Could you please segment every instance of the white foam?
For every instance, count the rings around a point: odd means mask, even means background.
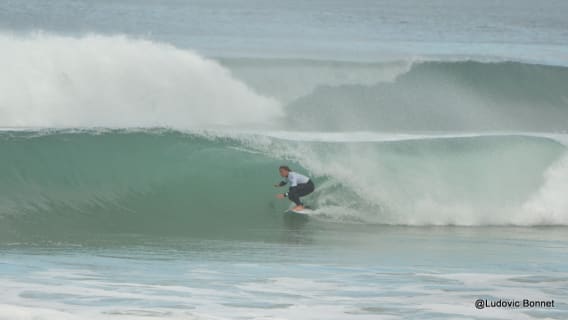
[[[547,170],[544,174],[545,181],[541,188],[526,202],[518,218],[520,223],[528,225],[538,224],[551,225],[561,224],[568,225],[568,198],[567,194],[568,186],[568,155],[566,155]]]
[[[541,158],[539,153],[554,147],[554,143],[545,139],[562,143],[565,134],[550,135],[527,133],[496,132],[488,133],[451,133],[389,134],[369,132],[337,133],[318,132],[314,133],[284,132],[269,132],[247,144],[264,151],[276,158],[297,161],[313,175],[330,177],[332,181],[317,186],[315,216],[343,222],[347,221],[411,225],[459,225],[463,226],[568,224],[568,205],[564,195],[568,171],[567,159],[556,164],[554,157],[545,155]],[[514,143],[499,150],[472,145],[467,150],[459,151],[449,145],[447,149],[410,148],[409,153],[394,146],[379,149],[363,145],[343,142],[387,142],[413,140],[427,140],[509,136],[519,142],[528,137],[543,138],[542,147],[537,144],[526,144],[531,157],[521,157],[523,148]],[[519,170],[531,170],[532,179],[520,179],[510,170],[513,158]],[[304,144],[310,142],[341,142],[337,145],[322,145]],[[546,172],[542,189],[538,182],[540,173]],[[529,201],[530,194],[539,190],[539,194]],[[357,197],[345,195],[345,187]]]
[[[448,319],[459,317],[473,316],[477,318],[506,319],[513,317],[520,319],[537,319],[538,315],[527,314],[522,310],[510,309],[476,310],[473,305],[475,299],[487,296],[509,299],[559,299],[558,294],[565,285],[565,281],[548,281],[531,283],[519,280],[533,275],[526,274],[464,273],[441,273],[421,272],[417,273],[385,274],[364,268],[350,266],[341,270],[327,271],[319,265],[311,265],[307,271],[312,271],[302,275],[303,266],[289,265],[287,269],[293,268],[298,276],[273,276],[283,271],[273,266],[262,265],[272,276],[260,275],[256,277],[235,279],[235,273],[218,272],[208,273],[206,278],[200,278],[200,268],[193,270],[191,280],[205,280],[213,286],[208,289],[195,287],[195,282],[181,276],[177,285],[167,285],[144,283],[121,282],[126,275],[107,270],[99,276],[101,280],[74,279],[73,275],[84,274],[83,270],[68,270],[72,277],[67,276],[59,270],[45,270],[28,279],[24,273],[20,280],[2,278],[3,290],[0,294],[0,320],[97,319],[230,319],[241,318],[278,320],[283,319],[359,319],[403,319],[409,314],[445,314]],[[258,266],[244,267],[233,264],[237,271],[254,272]],[[224,264],[217,268],[227,268]],[[561,278],[566,274],[556,274]]]
[[[25,36],[0,34],[0,92],[0,127],[47,127],[51,128],[70,127],[170,127],[183,129],[216,126],[266,123],[282,115],[280,104],[274,99],[257,94],[215,61],[204,58],[192,51],[178,49],[170,45],[122,36],[89,35],[75,38],[41,33]]]

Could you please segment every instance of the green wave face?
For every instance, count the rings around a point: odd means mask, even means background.
[[[104,237],[117,234],[140,234],[218,238],[273,239],[296,222],[304,225],[307,221],[290,221],[282,212],[289,203],[273,197],[278,190],[271,186],[280,179],[276,168],[285,161],[299,171],[310,174],[316,182],[317,191],[306,200],[316,207],[316,216],[310,218],[306,228],[318,228],[329,222],[338,227],[354,224],[449,225],[566,224],[565,214],[553,215],[563,208],[552,208],[544,212],[525,212],[528,204],[536,198],[555,176],[547,173],[562,160],[566,150],[561,144],[544,138],[516,136],[424,139],[384,142],[303,142],[256,136],[225,138],[167,131],[133,132],[120,131],[94,132],[4,132],[0,134],[1,161],[0,166],[0,239],[6,241],[40,238],[44,239]],[[541,220],[527,219],[537,215]]]
[[[275,191],[271,187],[277,179],[278,162],[268,157],[234,149],[235,143],[229,140],[213,141],[195,136],[173,133],[159,134],[127,133],[85,134],[58,133],[34,137],[28,134],[2,134],[1,147],[3,155],[0,172],[0,204],[3,234],[54,235],[92,233],[142,233],[183,235],[206,234],[210,236],[232,234],[231,230],[239,230],[267,226],[277,222],[270,214],[276,210],[271,200]]]

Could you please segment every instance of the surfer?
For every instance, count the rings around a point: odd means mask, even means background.
[[[286,179],[273,186],[277,187],[281,187],[287,184],[291,185],[288,192],[275,195],[277,198],[282,199],[287,197],[297,205],[290,210],[296,211],[300,211],[304,209],[304,206],[299,197],[303,197],[313,192],[315,188],[314,184],[309,177],[303,175],[293,171],[287,166],[279,166],[279,175]]]

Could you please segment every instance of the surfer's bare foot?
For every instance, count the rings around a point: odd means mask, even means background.
[[[304,210],[304,206],[303,205],[300,205],[296,206],[291,210],[295,211],[299,211]]]

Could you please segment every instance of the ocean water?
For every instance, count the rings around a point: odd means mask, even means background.
[[[564,1],[330,1],[171,1],[0,0],[0,319],[568,319],[568,64],[568,3]],[[316,209],[309,217],[284,214],[289,202],[274,198],[281,163],[310,176],[318,188],[305,201]],[[554,302],[554,307],[523,307],[524,300]],[[519,307],[495,307],[498,301],[520,301]],[[487,301],[488,307],[476,308],[477,299]]]

